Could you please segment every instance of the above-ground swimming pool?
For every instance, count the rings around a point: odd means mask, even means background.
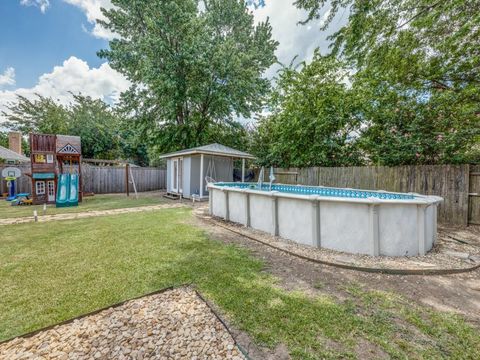
[[[437,228],[437,206],[444,200],[439,197],[414,194],[322,187],[275,184],[263,184],[260,189],[255,183],[212,183],[208,185],[211,215],[267,232],[303,244],[357,254],[396,256],[408,256],[423,255],[432,248],[436,240]]]

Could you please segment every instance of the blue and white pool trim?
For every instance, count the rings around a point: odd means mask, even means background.
[[[261,191],[255,183],[208,183],[211,215],[215,216],[279,236],[302,244],[356,254],[395,256],[413,256],[426,254],[435,244],[437,233],[437,207],[443,201],[442,197],[405,193],[279,184],[273,184],[270,192],[270,184],[263,184]]]

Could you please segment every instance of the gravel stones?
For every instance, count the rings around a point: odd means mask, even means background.
[[[314,260],[323,261],[339,265],[347,265],[351,266],[390,270],[465,270],[480,265],[480,227],[453,227],[439,224],[437,241],[433,249],[424,256],[401,257],[373,256],[345,253],[323,248],[318,248],[302,244],[238,224],[225,221],[221,218],[213,217],[208,214],[208,207],[203,206],[196,209],[195,214],[200,218],[206,220],[211,224],[221,226],[242,235],[258,240],[279,250],[285,251]],[[458,242],[457,238],[464,242]]]
[[[224,359],[240,360],[244,358],[228,331],[194,290],[187,288],[179,288],[170,291],[133,300],[115,308],[111,308],[89,316],[41,332],[27,338],[17,338],[0,345],[0,359],[57,359],[61,360],[76,359],[116,359],[120,360],[133,359]]]

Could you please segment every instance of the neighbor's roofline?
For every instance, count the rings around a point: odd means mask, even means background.
[[[30,162],[30,158],[22,154],[19,154],[14,151],[2,146],[0,146],[0,158],[4,159],[8,161],[17,161],[23,163],[25,163]]]
[[[174,152],[161,155],[160,158],[170,158],[179,156],[194,155],[198,155],[202,154],[207,155],[211,155],[222,156],[231,158],[248,159],[254,159],[256,158],[252,155],[247,153],[241,154],[234,154],[223,152],[219,152],[204,150],[192,149],[194,150],[180,151]]]

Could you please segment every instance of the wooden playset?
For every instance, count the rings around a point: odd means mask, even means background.
[[[32,198],[33,204],[55,203],[57,207],[62,207],[75,206],[82,201],[81,180],[81,141],[80,137],[74,136],[58,135],[36,134],[31,133],[30,136],[31,172],[32,184]]]

